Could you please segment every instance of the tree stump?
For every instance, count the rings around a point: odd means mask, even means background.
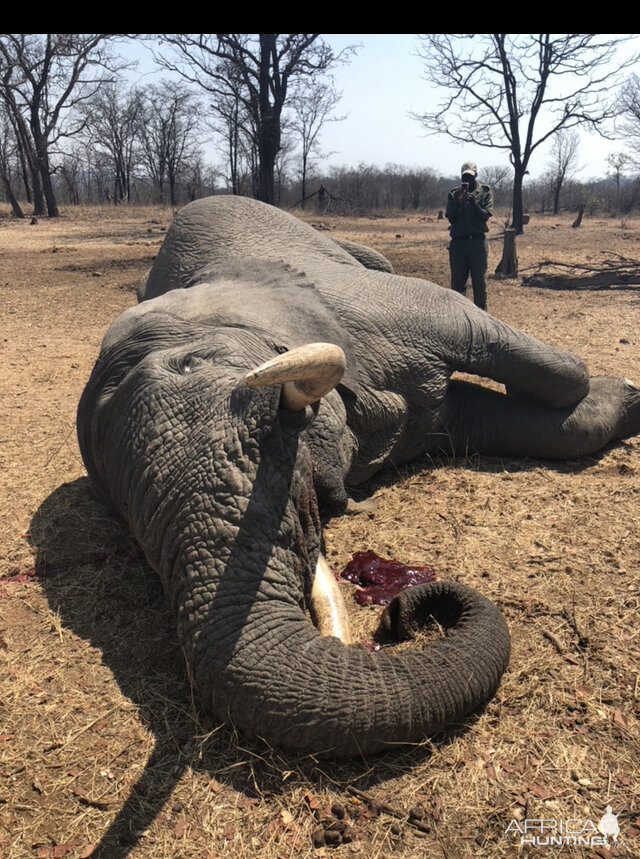
[[[443,220],[444,217],[444,213],[442,209],[441,208],[438,212],[438,215],[437,220]]]
[[[516,247],[516,230],[513,228],[506,228],[504,234],[504,241],[502,258],[495,270],[495,275],[499,277],[516,277],[518,273],[518,263]]]
[[[578,228],[581,224],[584,212],[585,207],[584,203],[580,203],[579,208],[578,214],[572,225],[572,228]]]

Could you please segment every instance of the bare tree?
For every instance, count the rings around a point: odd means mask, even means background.
[[[618,85],[621,72],[637,60],[636,56],[621,60],[617,54],[625,39],[599,34],[425,34],[421,38],[426,77],[430,82],[447,91],[447,95],[435,111],[416,116],[430,133],[444,133],[460,142],[509,151],[514,172],[513,195],[513,226],[519,234],[523,228],[522,185],[533,153],[548,139],[562,129],[584,126],[604,135],[604,123],[615,116],[617,108],[609,93]]]
[[[633,73],[625,83],[621,90],[619,102],[619,116],[621,120],[619,131],[621,135],[629,144],[629,149],[626,154],[618,153],[625,163],[633,163],[636,167],[640,166],[640,77]]]
[[[549,164],[549,176],[553,193],[553,214],[558,214],[559,208],[560,194],[567,179],[580,169],[578,163],[579,135],[577,131],[570,131],[562,128],[554,137]]]
[[[89,142],[98,155],[97,161],[107,167],[111,176],[112,186],[111,195],[114,203],[129,202],[131,198],[131,184],[135,163],[140,158],[139,143],[142,133],[141,129],[144,117],[144,108],[142,91],[136,87],[126,90],[111,83],[103,86],[99,94],[85,107],[83,120],[87,131]]]
[[[24,218],[24,214],[20,206],[13,188],[11,162],[15,158],[18,148],[13,128],[3,104],[0,101],[0,177],[6,198],[11,206],[14,217]]]
[[[282,144],[281,134],[283,113],[293,85],[302,79],[327,72],[338,63],[346,61],[354,49],[346,49],[337,54],[316,34],[161,34],[161,44],[171,49],[171,57],[163,55],[156,58],[166,68],[179,73],[187,80],[196,83],[217,100],[223,98],[238,99],[255,130],[257,154],[257,197],[264,202],[273,203],[275,199],[274,176],[277,156]]]
[[[630,157],[626,154],[622,152],[611,153],[607,156],[606,161],[609,168],[607,175],[610,178],[615,182],[617,191],[619,191],[621,182],[624,177],[625,170],[627,166],[631,161]]]
[[[140,127],[143,157],[148,170],[158,189],[160,203],[164,203],[164,187],[168,182],[171,205],[177,205],[176,188],[179,172],[183,163],[192,158],[198,148],[198,137],[197,130],[200,120],[200,105],[192,92],[183,84],[171,81],[164,81],[157,85],[149,86],[144,95],[144,116]]]
[[[511,168],[507,165],[491,165],[481,168],[481,177],[482,181],[491,186],[495,203],[502,205],[506,205],[506,200],[511,193],[512,187],[512,173]]]
[[[228,166],[228,179],[233,195],[251,194],[257,187],[258,182],[257,165],[258,161],[257,142],[257,130],[251,112],[247,109],[243,95],[243,84],[235,67],[230,64],[224,63],[220,65],[227,79],[228,90],[226,94],[220,94],[209,102],[212,115],[207,123],[221,141],[221,148]]]
[[[332,82],[311,78],[298,87],[291,98],[291,109],[292,113],[291,128],[299,140],[300,146],[301,205],[303,209],[307,194],[307,179],[314,155],[319,156],[320,133],[327,122],[343,121],[347,116],[331,116],[342,96],[334,87]]]
[[[58,168],[58,174],[62,179],[64,191],[68,202],[74,205],[80,205],[80,180],[83,170],[83,158],[81,153],[77,147],[73,147],[69,152],[64,153]]]
[[[114,34],[0,34],[0,95],[15,124],[31,177],[35,214],[57,217],[58,211],[52,179],[51,153],[60,137],[76,134],[82,129],[82,123],[69,120],[70,111],[93,97],[114,66],[109,43]]]
[[[199,150],[191,156],[182,166],[181,173],[181,183],[184,189],[185,195],[190,202],[201,196],[210,196],[215,193],[220,175],[216,168],[204,163],[202,154]]]

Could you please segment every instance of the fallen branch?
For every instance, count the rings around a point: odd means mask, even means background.
[[[556,261],[548,259],[543,260],[525,270],[526,274],[521,281],[524,286],[551,288],[578,288],[607,289],[613,286],[633,284],[640,286],[640,260],[623,256],[611,251],[601,251],[602,260],[598,264]]]

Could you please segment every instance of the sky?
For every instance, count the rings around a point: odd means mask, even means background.
[[[356,165],[361,161],[382,166],[387,163],[431,168],[441,175],[457,175],[463,162],[469,160],[481,164],[508,163],[497,151],[489,152],[479,147],[462,147],[443,135],[427,136],[419,122],[409,116],[411,112],[421,113],[436,104],[430,86],[423,78],[423,64],[417,53],[418,43],[414,34],[328,34],[326,38],[335,50],[354,44],[360,45],[350,64],[335,70],[336,86],[344,95],[337,111],[347,115],[347,120],[327,126],[322,136],[323,151],[331,152],[327,163],[335,165]]]
[[[336,88],[344,94],[336,112],[347,117],[343,121],[326,124],[321,136],[321,150],[327,154],[322,165],[355,166],[362,162],[379,166],[391,163],[414,167],[427,167],[444,176],[458,176],[462,162],[472,160],[478,164],[480,176],[483,166],[508,165],[508,156],[500,150],[457,144],[445,135],[427,136],[419,122],[409,116],[411,112],[421,113],[436,106],[439,93],[423,78],[423,64],[417,53],[419,44],[415,34],[324,34],[323,38],[338,52],[348,46],[359,46],[350,63],[336,68],[334,74]],[[620,140],[604,140],[598,135],[581,132],[579,163],[583,169],[576,176],[581,180],[604,177],[607,172],[606,156],[624,149]],[[167,75],[154,69],[148,51],[139,43],[133,43],[126,53],[140,59],[138,75],[143,82]],[[530,167],[531,176],[536,177],[546,170],[551,146],[546,146],[534,155]]]

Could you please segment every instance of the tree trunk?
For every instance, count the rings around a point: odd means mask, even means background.
[[[276,34],[260,34],[259,95],[258,148],[258,177],[257,198],[261,201],[273,205],[275,201],[275,170],[276,160],[281,144],[281,130],[280,126],[282,106],[286,95],[286,84],[283,78],[275,89],[282,89],[279,94],[272,91],[273,82],[270,68],[277,63]]]
[[[16,137],[18,144],[18,152],[20,163],[21,174],[27,203],[32,204],[33,201],[32,196],[31,184],[29,180],[29,172],[22,142],[18,134]]]
[[[59,211],[49,168],[48,159],[44,159],[44,163],[40,162],[41,166],[40,169],[42,180],[44,194],[46,202],[48,218],[54,218],[59,216]]]
[[[585,206],[583,202],[579,206],[578,214],[572,225],[572,228],[578,228],[581,224],[584,212]]]
[[[305,152],[303,150],[301,165],[301,208],[304,209],[305,208],[305,204],[307,192],[307,157]]]
[[[34,168],[39,172],[42,190],[46,203],[47,213],[50,218],[58,217],[59,212],[51,178],[51,172],[48,155],[48,141],[40,126],[39,119],[32,110],[31,121],[30,125],[34,143]]]
[[[3,171],[2,176],[2,180],[6,196],[12,208],[13,216],[20,219],[24,219],[24,214],[13,192],[8,176]]]
[[[514,168],[513,200],[512,209],[513,209],[512,226],[518,236],[523,233],[523,212],[522,187],[524,176],[524,171],[520,168]]]
[[[495,270],[495,275],[501,277],[516,277],[518,273],[518,263],[516,245],[516,228],[509,228],[505,230],[504,237],[503,254],[501,260]]]
[[[46,216],[46,207],[41,174],[38,161],[37,154],[31,140],[23,119],[21,123],[16,125],[21,146],[20,147],[26,161],[31,179],[31,189],[33,206],[34,210],[33,214],[37,216]],[[29,199],[27,184],[25,181],[25,188],[27,188],[27,198]]]
[[[42,182],[42,177],[36,162],[30,164],[31,174],[31,181],[33,200],[34,215],[39,216],[45,216],[47,213],[44,192]]]
[[[274,179],[276,158],[280,147],[279,142],[279,133],[274,121],[268,119],[262,123],[260,130],[259,150],[258,183],[257,196],[260,201],[273,205],[275,201],[275,184]]]

